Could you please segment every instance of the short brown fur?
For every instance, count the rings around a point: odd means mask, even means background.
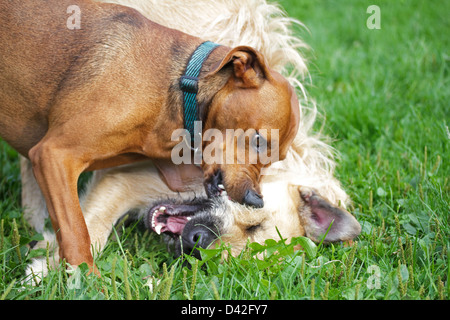
[[[75,266],[83,262],[93,265],[89,236],[78,200],[77,179],[83,171],[115,166],[148,158],[169,159],[175,142],[170,140],[173,130],[184,127],[180,94],[176,92],[178,80],[190,55],[203,40],[149,21],[135,10],[117,5],[95,3],[87,0],[13,1],[1,0],[0,5],[0,114],[0,135],[20,153],[31,160],[35,176],[44,195],[60,248],[60,256]],[[253,49],[244,46],[236,49],[221,47],[211,54],[201,75],[199,103],[208,107],[204,128],[269,128],[280,129],[280,159],[284,156],[298,129],[298,105],[292,98],[292,90],[285,79],[265,66],[264,58]],[[225,174],[225,187],[233,199],[242,202],[244,192],[249,189],[259,192],[259,174],[261,164],[219,167],[203,164],[206,180],[219,169]],[[69,30],[66,24],[68,18],[67,9],[69,5],[77,5],[81,10],[81,29]],[[250,120],[254,114],[261,115],[256,122]],[[243,109],[248,113],[244,116],[236,117]]]

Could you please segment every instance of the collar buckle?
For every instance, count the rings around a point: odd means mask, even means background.
[[[198,92],[198,84],[199,78],[185,75],[183,75],[180,79],[180,88],[183,92],[188,93],[192,93],[197,94]]]

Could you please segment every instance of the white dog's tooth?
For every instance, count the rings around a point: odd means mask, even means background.
[[[218,188],[224,190],[225,190],[225,188],[223,184],[218,184]]]
[[[192,218],[193,217],[186,217],[189,222]]]
[[[152,222],[152,227],[155,228],[156,224],[156,215],[155,212],[152,216],[152,221],[151,224]]]
[[[166,208],[165,206],[161,206],[159,209],[160,212],[165,212]]]
[[[159,236],[161,233],[162,225],[159,225],[155,227],[155,231]]]

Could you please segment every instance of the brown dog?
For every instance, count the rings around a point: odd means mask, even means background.
[[[13,2],[1,0],[0,6],[0,135],[19,152],[32,161],[34,174],[44,195],[60,247],[60,256],[75,266],[83,262],[93,265],[89,236],[77,197],[77,179],[83,171],[115,166],[148,158],[169,160],[173,147],[178,143],[170,138],[174,130],[183,127],[183,97],[179,83],[191,55],[204,40],[153,23],[132,9],[116,5],[95,3],[90,1],[25,1]],[[199,76],[197,101],[204,130],[215,127],[223,132],[228,128],[279,129],[278,159],[283,159],[298,129],[299,109],[293,90],[282,76],[266,67],[264,59],[258,52],[249,47],[230,48],[222,46],[214,49],[205,62]],[[263,166],[260,162],[253,164],[202,164],[207,192],[222,182],[231,198],[239,202],[256,206],[263,206],[259,188],[260,171]],[[68,6],[78,6],[80,14],[80,29],[68,28]],[[226,141],[220,148],[236,148],[233,142]]]

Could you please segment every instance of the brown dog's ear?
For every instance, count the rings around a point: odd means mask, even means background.
[[[348,212],[341,208],[334,206],[314,191],[308,188],[303,187],[299,187],[299,192],[303,203],[298,210],[307,236],[314,241],[321,241],[324,235],[326,234],[324,242],[346,241],[351,240],[360,234],[361,230],[361,227],[357,220]],[[331,224],[332,223],[330,230],[326,233]]]
[[[208,76],[216,74],[225,67],[230,65],[232,62],[233,68],[233,74],[237,85],[248,88],[259,87],[264,79],[270,77],[270,73],[266,65],[265,59],[259,52],[252,48],[247,46],[238,46],[227,53],[227,54],[218,65],[214,66],[212,71],[208,75]]]
[[[182,163],[178,165],[173,164],[170,160],[154,159],[152,161],[157,169],[163,181],[165,182],[169,189],[175,192],[185,192],[193,190],[191,186],[196,184],[200,186],[203,181],[203,173],[200,168],[192,164],[184,164]]]

